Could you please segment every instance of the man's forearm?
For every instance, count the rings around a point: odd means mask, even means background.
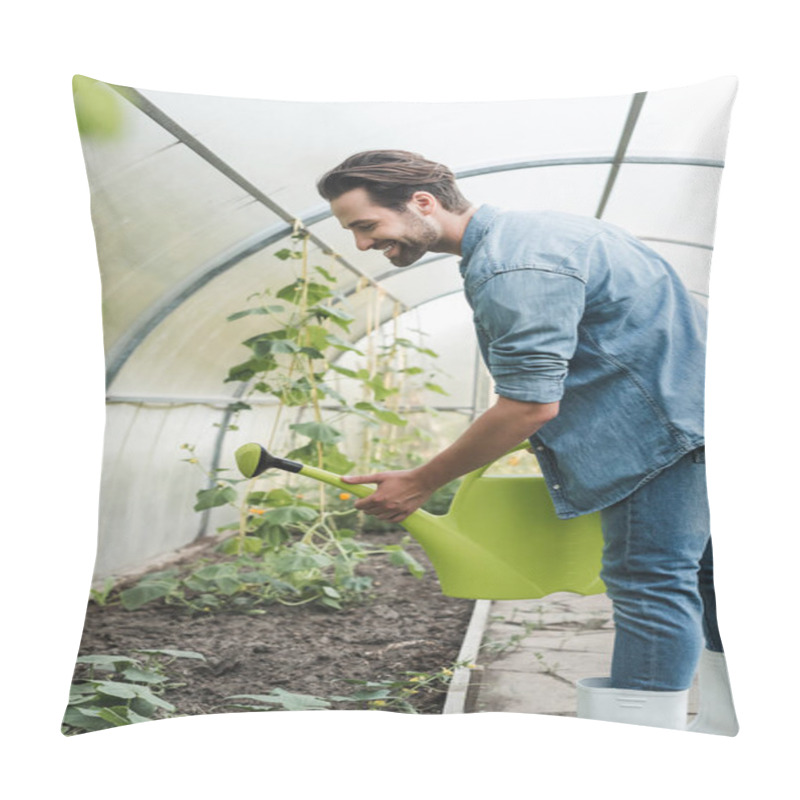
[[[458,440],[427,463],[414,469],[344,477],[345,483],[375,483],[378,487],[374,493],[357,501],[354,507],[388,521],[400,522],[424,504],[434,491],[452,480],[493,461],[529,437],[558,413],[559,404],[524,403],[500,397],[495,405],[479,417]]]
[[[414,470],[428,487],[434,490],[459,477],[495,460],[533,434],[558,413],[559,403],[542,404],[521,402],[500,397],[495,405],[482,414],[453,444],[424,465]]]

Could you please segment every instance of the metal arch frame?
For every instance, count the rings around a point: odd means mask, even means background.
[[[238,172],[137,90],[130,87],[111,85],[117,92],[149,117],[214,168],[275,214],[285,222],[287,232],[294,231],[296,223],[300,223],[307,230],[305,220],[296,218]],[[325,251],[333,256],[350,271],[367,280],[372,280],[367,273],[332,251],[328,246],[308,230],[310,240]],[[312,211],[313,220],[307,221],[309,225],[319,221]]]
[[[390,272],[371,277],[339,255],[322,240],[307,229],[311,226],[330,218],[332,214],[327,204],[311,208],[296,219],[252,184],[135,89],[113,85],[116,91],[198,155],[285,221],[238,243],[202,266],[170,292],[153,304],[122,336],[109,352],[106,374],[106,389],[110,387],[129,358],[151,331],[185,301],[215,278],[245,259],[291,234],[298,222],[309,234],[310,240],[326,254],[332,256],[348,270],[366,279],[375,286],[400,273]],[[637,93],[634,97],[615,155],[538,159],[481,165],[454,171],[458,180],[499,172],[561,166],[580,166],[609,163],[611,169],[596,216],[603,213],[621,164],[677,165],[722,169],[724,162],[719,160],[671,157],[628,157],[626,151],[646,93]],[[447,256],[435,256],[416,263],[413,268]],[[712,248],[702,244],[674,242],[688,246]],[[387,292],[388,296],[406,310],[406,305]],[[652,241],[670,241],[649,236]]]
[[[173,291],[161,298],[142,315],[109,351],[106,375],[106,388],[110,386],[127,360],[148,334],[174,310],[209,282],[241,261],[279,241],[292,233],[294,225],[278,224],[235,244],[232,248],[203,265]],[[455,173],[458,179],[512,170],[533,169],[543,167],[614,163],[611,157],[585,157],[575,158],[534,160],[501,166],[495,165],[465,170]],[[627,157],[620,163],[694,166],[722,169],[724,162],[699,159],[665,158],[661,157],[643,158]],[[325,205],[312,208],[301,214],[299,221],[305,229],[332,216],[329,207]],[[712,245],[640,236],[643,241],[658,241],[712,250]],[[402,272],[390,271],[368,278],[372,284],[377,285]],[[419,261],[403,271],[416,268],[449,256],[437,255]],[[320,247],[325,254],[333,255],[333,250],[321,242]]]

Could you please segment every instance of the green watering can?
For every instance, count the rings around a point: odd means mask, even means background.
[[[420,508],[400,523],[421,544],[437,574],[443,594],[459,598],[502,600],[538,598],[555,592],[566,591],[586,595],[604,593],[605,587],[599,576],[603,542],[598,512],[563,521],[556,516],[543,479],[535,476],[485,476],[487,465],[464,476],[447,514],[435,515]],[[297,473],[334,486],[360,497],[371,495],[376,489],[362,485],[346,484],[334,473],[308,465],[272,456],[260,444],[250,443],[237,448],[235,455],[237,464],[244,477],[253,478],[271,468]],[[529,446],[525,442],[509,452],[514,452]]]

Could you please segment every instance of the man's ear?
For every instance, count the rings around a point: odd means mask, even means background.
[[[427,215],[432,214],[440,205],[438,200],[435,196],[428,192],[422,191],[418,191],[413,194],[409,200],[409,205],[415,206],[420,213]]]

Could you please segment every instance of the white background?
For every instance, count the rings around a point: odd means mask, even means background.
[[[4,12],[3,75],[4,280],[2,289],[5,548],[3,680],[4,786],[16,797],[87,793],[121,797],[200,797],[284,793],[301,799],[323,792],[359,797],[539,796],[582,797],[723,797],[734,790],[779,798],[795,790],[797,542],[796,319],[798,258],[795,237],[798,183],[795,44],[787,4],[771,0],[751,4],[674,0],[670,3],[600,2],[385,3],[304,4],[151,2],[77,2],[16,5]],[[712,268],[707,433],[719,610],[742,732],[734,739],[531,715],[502,714],[439,718],[369,712],[250,714],[175,719],[66,739],[58,732],[79,640],[94,557],[104,402],[99,279],[82,156],[72,108],[71,77],[75,73],[139,88],[289,100],[494,100],[617,94],[682,86],[732,73],[741,80],[731,126]]]

